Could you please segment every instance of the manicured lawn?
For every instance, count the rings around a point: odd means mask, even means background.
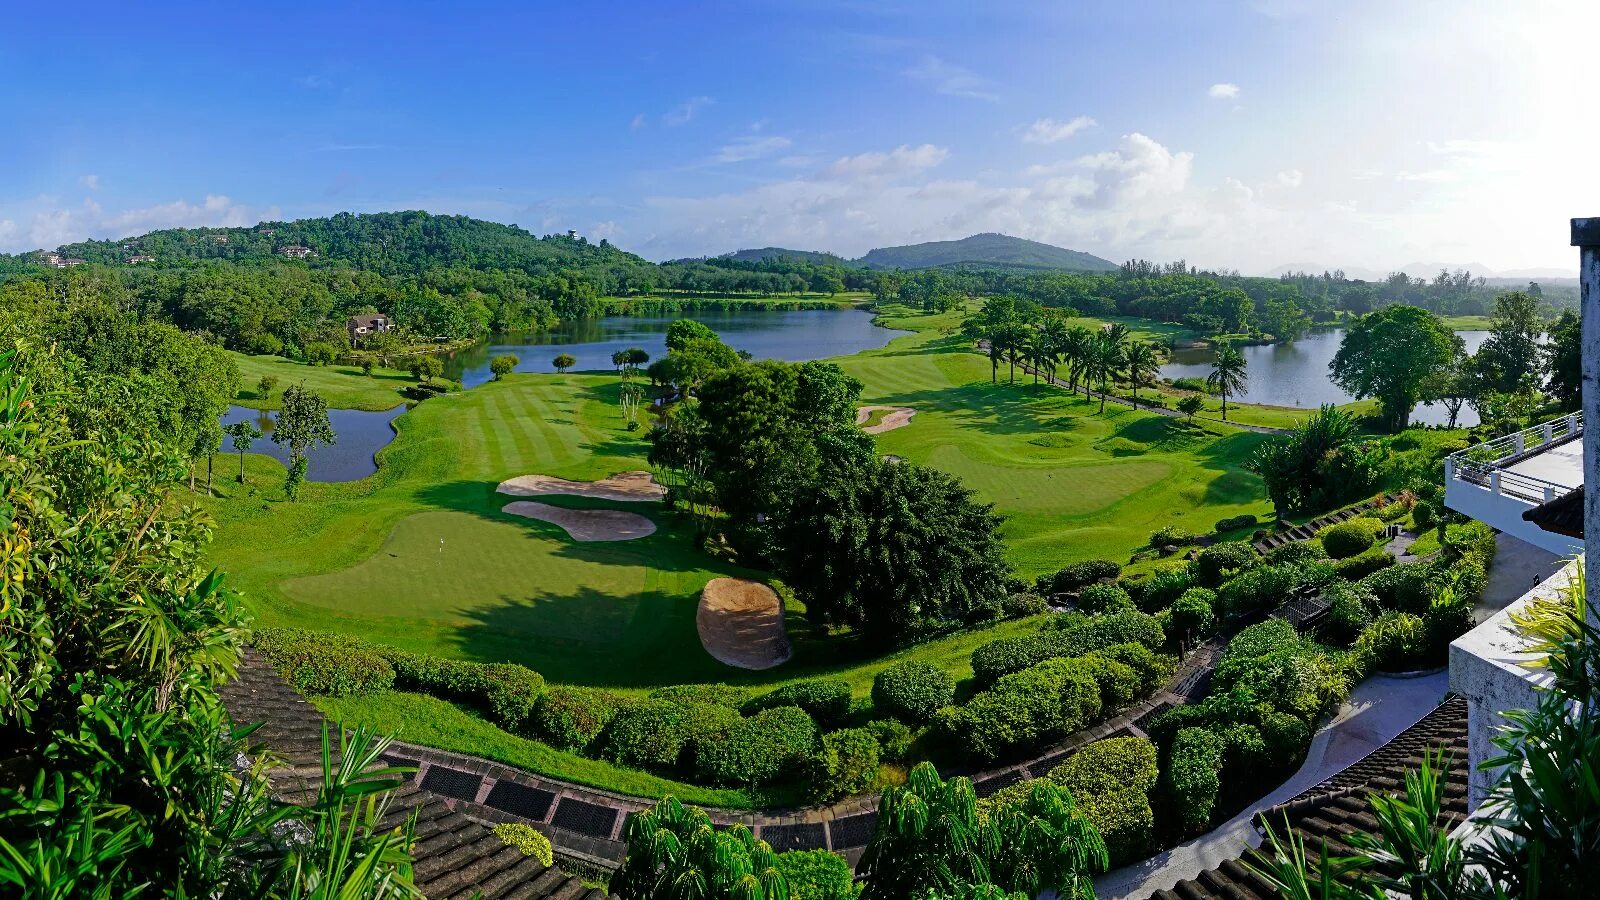
[[[399,391],[416,380],[407,372],[375,367],[371,377],[364,375],[358,367],[347,365],[314,366],[277,356],[254,356],[228,351],[241,372],[241,388],[235,403],[257,409],[280,409],[282,389],[298,383],[322,396],[330,408],[355,409],[374,411],[388,410],[407,401]],[[263,375],[276,376],[278,383],[270,398],[259,397],[257,386]]]
[[[940,468],[957,476],[1008,518],[1004,531],[1013,562],[1024,576],[1036,575],[1075,560],[1102,557],[1125,561],[1159,527],[1173,522],[1198,532],[1209,531],[1217,519],[1242,513],[1265,514],[1270,508],[1258,478],[1242,469],[1243,462],[1264,437],[1219,426],[1196,435],[1168,418],[1110,403],[1102,415],[1098,403],[1032,382],[1019,372],[1014,386],[1003,363],[996,383],[992,383],[988,358],[973,351],[959,330],[963,312],[941,314],[890,316],[885,324],[917,332],[879,349],[835,360],[865,384],[863,403],[914,407],[918,412],[908,426],[876,436],[882,451]]]

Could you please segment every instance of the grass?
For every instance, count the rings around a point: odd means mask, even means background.
[[[1102,414],[1097,403],[1039,384],[1018,372],[1017,384],[1009,384],[1007,366],[1001,364],[998,383],[992,383],[988,358],[974,352],[960,332],[961,312],[928,315],[885,311],[884,324],[916,332],[882,348],[835,360],[865,384],[863,403],[914,407],[918,412],[908,426],[876,436],[882,451],[951,472],[1008,518],[1004,530],[1014,566],[1027,577],[1082,559],[1100,557],[1124,560],[1161,526],[1173,523],[1203,533],[1222,517],[1270,510],[1259,479],[1241,466],[1264,437],[1219,426],[1190,430],[1176,420],[1110,403]]]
[[[241,388],[235,402],[239,405],[257,409],[280,409],[283,389],[298,383],[322,396],[330,408],[376,411],[388,410],[407,401],[399,391],[416,380],[408,373],[391,369],[375,368],[371,377],[365,376],[358,367],[347,365],[314,366],[277,356],[253,356],[228,350],[239,370]],[[260,396],[257,387],[261,377],[271,375],[279,382],[269,398]]]
[[[1490,328],[1491,317],[1486,315],[1451,315],[1439,317],[1446,327],[1455,330],[1486,330]]]

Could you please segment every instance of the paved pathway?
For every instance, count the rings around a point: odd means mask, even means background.
[[[1551,553],[1508,534],[1502,533],[1496,537],[1496,555],[1490,568],[1486,587],[1474,608],[1476,621],[1482,622],[1562,569],[1567,561],[1564,557]]]
[[[1211,832],[1150,858],[1095,878],[1096,895],[1104,900],[1147,897],[1155,891],[1168,890],[1182,880],[1195,878],[1205,871],[1237,857],[1263,840],[1251,822],[1256,814],[1288,800],[1331,777],[1388,742],[1438,707],[1448,688],[1448,673],[1442,672],[1418,678],[1371,677],[1358,686],[1336,716],[1320,728],[1312,740],[1305,763],[1289,780]]]

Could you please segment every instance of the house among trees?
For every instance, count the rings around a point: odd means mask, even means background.
[[[289,258],[302,259],[316,256],[316,252],[311,248],[301,245],[289,245],[280,248],[277,252],[284,256]]]
[[[366,314],[353,316],[347,318],[347,330],[352,346],[358,345],[373,334],[389,332],[391,325],[390,320],[384,314]]]
[[[64,257],[55,252],[42,252],[40,256],[41,261],[45,264],[55,268],[64,268],[86,264],[86,260],[80,258]]]
[[[140,254],[128,257],[127,262],[130,264],[137,264],[155,261],[155,257],[151,255]]]

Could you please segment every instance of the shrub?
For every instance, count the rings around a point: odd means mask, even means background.
[[[788,900],[853,900],[856,894],[852,869],[841,855],[825,850],[786,851],[776,856],[775,867],[783,876],[788,888]]]
[[[1196,534],[1179,526],[1169,524],[1150,534],[1149,543],[1152,547],[1182,546],[1194,543],[1199,538]]]
[[[1127,705],[1140,695],[1141,680],[1139,674],[1131,666],[1099,653],[1092,653],[1076,659],[1080,670],[1095,680],[1100,692],[1100,704],[1104,711],[1115,710]]]
[[[1381,546],[1376,546],[1358,555],[1339,560],[1334,565],[1335,571],[1342,577],[1348,580],[1357,581],[1377,571],[1395,565],[1395,558],[1388,554]]]
[[[1100,614],[1134,609],[1134,605],[1127,591],[1117,585],[1097,583],[1085,587],[1080,594],[1077,603],[1079,609],[1092,614]]]
[[[1153,612],[1171,605],[1179,597],[1193,586],[1193,582],[1188,565],[1171,565],[1152,571],[1146,579],[1137,583],[1141,585],[1139,593],[1133,597],[1137,605],[1146,612]],[[1135,595],[1131,584],[1128,588],[1130,595]]]
[[[1415,565],[1396,565],[1375,572],[1360,579],[1357,584],[1376,598],[1384,609],[1396,609],[1414,614],[1422,614],[1428,607],[1430,592],[1428,581],[1429,572],[1426,567]]]
[[[795,706],[780,706],[761,711],[753,717],[744,719],[721,740],[707,742],[696,749],[696,768],[700,775],[712,783],[734,785],[752,785],[770,782],[787,773],[797,773],[810,756],[816,741],[815,724],[805,711]]]
[[[1413,508],[1412,513],[1414,528],[1419,532],[1424,531],[1432,527],[1438,519],[1438,512],[1433,502],[1419,502]]]
[[[536,732],[548,743],[560,749],[579,751],[591,746],[616,714],[622,701],[613,695],[589,689],[568,687],[554,687],[544,693],[535,705],[532,720]]]
[[[1359,583],[1339,582],[1329,588],[1324,597],[1330,601],[1330,609],[1321,627],[1321,634],[1327,641],[1343,646],[1351,645],[1373,619],[1372,609],[1376,601]]]
[[[1218,543],[1201,551],[1193,562],[1194,579],[1203,586],[1215,588],[1223,582],[1228,573],[1241,570],[1256,564],[1259,558],[1249,543],[1235,541]]]
[[[325,342],[313,342],[305,345],[304,352],[307,364],[317,366],[324,366],[332,364],[337,356],[337,350],[332,344]]]
[[[1421,617],[1394,611],[1382,614],[1361,633],[1356,643],[1356,651],[1369,657],[1377,668],[1384,671],[1402,671],[1417,668],[1428,650],[1428,631]]]
[[[530,826],[522,823],[502,823],[494,826],[493,831],[504,843],[517,849],[526,857],[532,857],[545,867],[553,866],[553,846],[547,837]]]
[[[1077,800],[1088,794],[1101,794],[1121,790],[1148,791],[1154,787],[1158,778],[1157,752],[1153,742],[1136,737],[1105,738],[1089,744],[1049,772],[1047,777],[1068,790]]]
[[[750,693],[746,688],[720,684],[678,685],[665,686],[651,691],[648,698],[678,703],[704,703],[738,709],[749,699]]]
[[[623,765],[661,770],[682,767],[688,754],[698,741],[719,738],[738,726],[743,721],[737,712],[727,707],[710,704],[683,704],[657,699],[648,699],[628,705],[616,713],[605,732],[606,756]]]
[[[1241,514],[1236,516],[1224,518],[1217,521],[1214,526],[1214,530],[1219,533],[1226,532],[1242,528],[1253,527],[1259,522],[1254,514]]]
[[[1225,689],[1238,681],[1240,672],[1251,663],[1260,658],[1284,651],[1296,651],[1304,647],[1304,641],[1292,624],[1282,619],[1269,619],[1243,629],[1231,639],[1217,663],[1214,676]]]
[[[823,736],[820,747],[810,760],[808,779],[809,792],[814,800],[827,801],[864,791],[871,786],[877,772],[881,751],[877,738],[866,728],[854,728],[828,733]]]
[[[1097,559],[1083,561],[1065,566],[1052,575],[1040,576],[1036,589],[1041,593],[1048,594],[1074,591],[1086,585],[1105,579],[1114,579],[1121,573],[1121,565],[1109,560]]]
[[[1154,692],[1168,680],[1176,669],[1177,661],[1175,657],[1156,653],[1144,645],[1136,643],[1121,643],[1102,648],[1086,655],[1114,660],[1132,668],[1138,676],[1139,694],[1144,695]]]
[[[881,759],[886,762],[901,762],[909,755],[915,736],[911,729],[903,722],[893,719],[878,719],[868,723],[867,728],[879,743]]]
[[[1253,778],[1268,764],[1267,748],[1261,733],[1255,726],[1244,723],[1234,723],[1214,730],[1223,741],[1223,774],[1225,779]]]
[[[1090,823],[1094,825],[1105,844],[1110,865],[1114,867],[1125,865],[1147,857],[1151,850],[1155,819],[1147,791],[1129,790],[1116,790],[1102,793],[1072,794],[1074,800]]]
[[[837,723],[848,714],[851,698],[851,689],[849,683],[841,680],[809,680],[788,684],[747,701],[742,708],[742,712],[747,715],[782,706],[796,706],[806,711],[813,719],[826,727]]]
[[[1325,554],[1320,543],[1316,541],[1298,541],[1279,546],[1270,551],[1266,556],[1266,561],[1270,564],[1286,564],[1297,565],[1325,559]]]
[[[973,652],[971,662],[975,676],[980,685],[991,685],[1003,676],[1021,671],[1047,659],[1078,656],[1113,644],[1135,642],[1154,649],[1161,646],[1166,638],[1155,617],[1135,611],[1125,611],[1086,619],[1073,619],[1063,616],[1058,619],[1064,627],[1054,627],[1055,623],[1033,635],[995,640],[981,645]]]
[[[883,670],[875,677],[872,690],[873,706],[880,712],[909,722],[926,722],[938,708],[951,704],[954,698],[955,684],[950,675],[932,664],[916,660],[907,660]]]
[[[1245,615],[1273,607],[1285,601],[1293,590],[1301,583],[1302,569],[1291,565],[1263,565],[1251,569],[1228,581],[1218,590],[1218,605],[1229,615]]]
[[[1167,776],[1167,785],[1185,833],[1198,833],[1208,827],[1220,786],[1219,772],[1223,763],[1224,741],[1220,736],[1204,728],[1184,728],[1175,736]]]
[[[383,652],[396,673],[396,685],[402,689],[413,690],[483,709],[492,721],[511,731],[521,732],[527,729],[537,701],[544,691],[544,679],[537,673],[521,665],[512,663],[482,664],[386,648]]]
[[[267,629],[256,633],[255,648],[289,683],[302,693],[329,696],[360,696],[390,689],[394,685],[396,672],[378,649],[360,638],[343,634],[292,629]]]
[[[522,665],[513,663],[492,663],[478,666],[479,674],[484,691],[480,702],[485,704],[491,719],[510,731],[521,732],[529,725],[533,710],[539,697],[543,694],[545,683],[542,676]]]
[[[1447,655],[1449,642],[1474,627],[1473,600],[1471,596],[1450,591],[1444,591],[1434,598],[1422,616],[1427,631],[1428,657],[1442,662]]]
[[[991,688],[976,695],[952,717],[951,726],[960,745],[978,759],[991,762],[1009,752],[1032,748],[1043,741],[1077,730],[1100,713],[1100,687],[1075,659],[1051,659],[1023,671],[1004,676]]]
[[[1337,560],[1355,556],[1373,547],[1384,526],[1380,520],[1367,517],[1357,517],[1324,528],[1319,534],[1325,552],[1332,558]]]
[[[1010,593],[1002,603],[1002,614],[1007,618],[1022,618],[1043,613],[1047,611],[1049,607],[1045,599],[1033,593],[1024,592]]]
[[[1171,625],[1175,632],[1193,638],[1200,638],[1209,634],[1214,627],[1216,618],[1214,608],[1216,593],[1206,588],[1190,588],[1171,605]]]

